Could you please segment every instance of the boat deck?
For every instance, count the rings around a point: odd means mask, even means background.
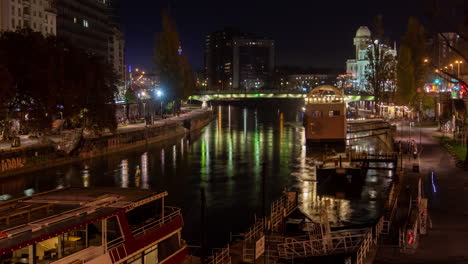
[[[154,196],[167,196],[166,192],[158,194],[150,191],[137,189],[93,188],[69,188],[65,189],[61,189],[0,203],[0,255],[4,251],[10,248],[23,243],[31,243],[35,241],[40,241],[47,237],[59,234],[71,228],[89,223],[100,219],[109,217],[122,210],[138,206],[138,202]]]

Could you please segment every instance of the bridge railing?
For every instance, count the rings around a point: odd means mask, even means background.
[[[275,93],[289,93],[302,94],[306,94],[308,93],[300,90],[282,89],[284,90],[263,89],[239,89],[237,90],[217,90],[219,91],[212,90],[208,90],[204,91],[200,90],[195,92],[196,95],[203,95],[224,94],[247,94],[252,93],[250,94],[265,93],[270,93],[268,94]]]

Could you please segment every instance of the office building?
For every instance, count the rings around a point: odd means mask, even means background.
[[[205,64],[204,71],[207,84],[207,89],[212,90],[253,89],[258,89],[268,87],[275,66],[274,41],[263,38],[258,38],[231,28],[227,28],[223,30],[212,33],[206,36],[205,45]]]

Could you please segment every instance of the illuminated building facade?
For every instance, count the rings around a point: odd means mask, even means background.
[[[369,64],[368,56],[367,55],[369,46],[372,42],[371,36],[371,32],[367,26],[361,26],[357,31],[355,37],[353,41],[355,48],[355,59],[351,59],[347,60],[346,65],[346,73],[352,78],[347,82],[352,83],[352,90],[357,91],[366,91],[367,89],[366,70]],[[396,47],[392,48],[384,45],[385,44],[379,44],[395,57],[397,53]]]

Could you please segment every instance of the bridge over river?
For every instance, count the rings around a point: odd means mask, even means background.
[[[191,100],[201,101],[204,102],[217,100],[232,101],[236,100],[253,99],[302,99],[307,97],[307,92],[300,91],[294,90],[295,91],[285,90],[269,90],[235,90],[213,91],[198,91],[193,95],[188,98]],[[365,101],[374,101],[374,96],[359,95],[345,95],[345,97],[348,102]]]

